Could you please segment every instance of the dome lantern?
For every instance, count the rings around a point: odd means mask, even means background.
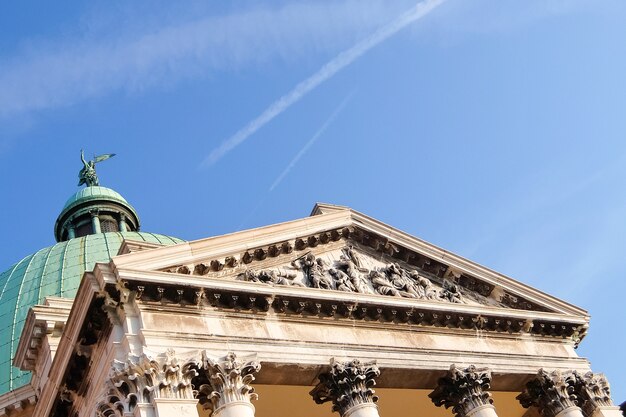
[[[95,156],[93,160],[86,161],[81,149],[81,159],[84,166],[79,173],[79,186],[85,184],[85,188],[81,189],[68,199],[56,221],[54,230],[56,241],[60,242],[92,234],[111,232],[139,231],[139,217],[134,209],[120,194],[113,190],[99,185],[99,181],[95,168],[96,164],[110,158],[116,154],[106,154]]]

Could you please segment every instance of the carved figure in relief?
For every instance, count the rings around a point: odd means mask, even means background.
[[[330,268],[328,272],[333,277],[336,289],[340,291],[351,292],[357,292],[357,290],[354,286],[350,277],[344,272],[338,269],[334,268]]]
[[[368,276],[374,288],[379,294],[384,295],[389,295],[401,297],[402,296],[389,280],[384,273],[378,270],[371,270]]]
[[[402,296],[412,298],[423,298],[423,291],[419,287],[406,273],[397,263],[391,263],[384,269],[394,287]]]
[[[371,293],[371,292],[367,284],[363,279],[360,273],[365,273],[370,272],[366,269],[361,267],[361,263],[351,245],[342,249],[343,254],[340,256],[340,260],[335,262],[336,267],[348,275],[356,291],[362,293]]]
[[[437,288],[432,285],[431,281],[424,277],[419,277],[418,281],[420,285],[424,290],[426,300],[427,299],[436,300],[434,299],[439,299],[439,294]]]
[[[268,284],[285,285],[289,285],[302,286],[302,284],[292,281],[297,275],[292,273],[279,272],[272,270],[266,270],[256,271],[252,269],[249,269],[240,274],[239,278],[245,281],[258,282]]]
[[[453,303],[462,303],[461,293],[457,285],[451,283],[447,281],[444,281],[444,287],[440,294],[440,298]]]
[[[343,255],[340,257],[343,259],[348,260],[358,269],[362,270],[363,273],[363,267],[360,260],[358,256],[354,250],[352,245],[349,245],[349,246],[342,248]]]
[[[333,280],[328,276],[326,272],[328,268],[322,258],[317,258],[310,252],[303,257],[292,262],[292,265],[303,270],[305,277],[307,277],[311,287],[326,289],[335,289]]]

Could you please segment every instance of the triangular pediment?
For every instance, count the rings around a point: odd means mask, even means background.
[[[394,258],[386,253],[382,254],[350,238],[343,239],[338,235],[329,237],[327,242],[298,250],[287,242],[245,253],[240,257],[234,256],[226,257],[223,262],[215,260],[208,260],[190,265],[176,265],[162,269],[163,272],[178,274],[201,276],[214,279],[227,279],[264,284],[274,286],[286,286],[302,288],[310,288],[358,294],[377,295],[470,305],[484,305],[510,308],[506,304],[489,297],[492,287],[474,285],[470,288],[462,287],[458,282],[468,283],[452,275],[436,274],[426,265],[419,267]]]
[[[588,320],[587,313],[581,309],[496,272],[416,238],[351,209],[339,206],[317,204],[308,218],[162,248],[144,250],[115,257],[113,262],[118,270],[130,270],[172,275],[178,280],[190,279],[229,282],[256,287],[288,288],[303,298],[318,296],[322,291],[339,298],[378,300],[382,303],[402,301],[405,305],[431,305],[434,309],[454,306],[455,311],[467,311],[480,317],[482,309],[494,316],[515,317],[517,330],[529,325],[525,322],[538,317],[547,320],[542,326],[554,319],[553,332],[559,326],[571,333],[574,326],[584,325]]]

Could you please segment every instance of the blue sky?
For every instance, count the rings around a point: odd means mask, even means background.
[[[140,212],[143,230],[194,239],[307,216],[315,201],[346,205],[584,308],[591,312],[591,329],[577,353],[590,359],[594,371],[607,373],[616,403],[626,400],[624,310],[626,229],[626,3],[618,0],[430,1],[431,9],[406,17],[415,1],[350,0],[285,2],[244,0],[232,3],[120,1],[65,2],[61,4],[27,1],[0,3],[0,184],[4,229],[0,239],[0,265],[7,267],[37,249],[54,243],[52,227],[63,202],[76,190],[80,148],[89,154],[114,152],[119,155],[98,167],[102,184],[119,190]]]

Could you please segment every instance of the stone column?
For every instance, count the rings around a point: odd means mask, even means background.
[[[98,210],[92,210],[90,212],[92,224],[92,228],[93,234],[96,234],[101,233],[100,221],[98,215],[99,214]]]
[[[127,230],[126,218],[125,214],[121,213],[119,217],[119,231],[122,232],[126,232]]]
[[[332,411],[339,412],[341,417],[379,417],[378,408],[375,403],[379,399],[374,394],[375,378],[379,376],[380,372],[375,362],[363,363],[356,359],[350,362],[339,362],[332,358],[330,371],[319,376],[319,383],[310,393],[317,404],[321,404],[329,401],[333,402]]]
[[[610,387],[606,377],[602,374],[595,374],[591,371],[582,375],[577,372],[574,372],[575,381],[574,392],[578,400],[578,404],[582,409],[583,413],[588,417],[622,417],[620,409],[612,403],[610,392]]]
[[[69,219],[67,223],[66,222],[66,226],[68,233],[68,240],[71,239],[75,238],[75,227],[73,223],[73,219]]]
[[[574,393],[575,377],[572,372],[566,372],[562,373],[557,370],[549,373],[540,368],[535,378],[529,381],[524,390],[517,398],[525,409],[534,406],[538,408],[543,417],[584,417],[581,410],[577,405],[577,398]]]
[[[476,368],[474,365],[464,369],[458,368],[453,364],[446,375],[439,379],[437,388],[428,395],[436,406],[444,406],[448,408],[452,407],[452,410],[457,417],[497,417],[491,396],[488,390],[490,388],[491,374],[487,368]]]
[[[235,354],[231,352],[225,358],[215,361],[209,358],[203,353],[202,361],[198,369],[198,379],[193,379],[198,391],[198,399],[203,408],[212,410],[212,417],[254,417],[255,408],[250,401],[258,399],[258,395],[254,392],[254,388],[250,385],[255,379],[253,375],[259,371],[261,367],[256,360],[256,355],[239,361]]]

